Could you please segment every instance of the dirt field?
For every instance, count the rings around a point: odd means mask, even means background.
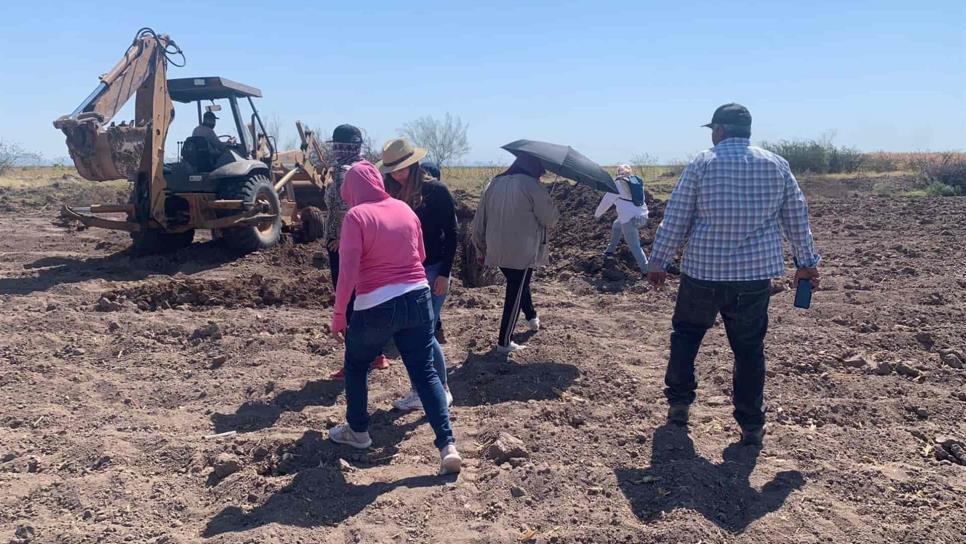
[[[555,195],[567,209],[550,268],[537,276],[534,296],[545,329],[526,339],[530,347],[506,361],[492,353],[502,296],[500,286],[467,290],[458,282],[444,312],[450,380],[456,401],[451,414],[467,467],[458,479],[435,477],[438,459],[424,418],[390,411],[390,403],[409,389],[401,361],[371,377],[374,448],[364,456],[327,442],[326,429],[343,420],[342,384],[324,379],[341,364],[341,347],[325,334],[331,300],[326,263],[313,258],[317,246],[290,246],[240,259],[205,241],[171,256],[131,257],[124,234],[53,225],[55,210],[12,189],[3,193],[0,232],[0,437],[0,542],[314,542],[557,542],[954,543],[966,541],[966,467],[936,457],[936,437],[966,440],[966,296],[966,199],[890,198],[868,195],[872,182],[825,180],[808,185],[826,281],[809,312],[792,309],[793,293],[776,282],[768,349],[768,433],[763,450],[737,446],[730,405],[731,357],[720,327],[710,332],[698,361],[700,387],[689,430],[665,425],[662,383],[676,282],[661,292],[650,292],[624,253],[618,266],[607,269],[599,258],[610,225],[590,219],[597,195],[565,187]],[[500,431],[521,439],[528,451],[499,465],[485,453]]]

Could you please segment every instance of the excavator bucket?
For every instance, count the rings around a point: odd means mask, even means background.
[[[104,181],[120,179],[136,180],[143,153],[148,130],[147,126],[136,126],[132,124],[111,125],[105,129],[101,128],[95,119],[72,119],[65,116],[55,121],[54,126],[65,133],[67,146],[71,157],[79,173],[83,178],[94,181]]]

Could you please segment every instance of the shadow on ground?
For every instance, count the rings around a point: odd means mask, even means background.
[[[657,429],[653,435],[651,465],[648,469],[620,468],[615,471],[619,486],[631,504],[633,512],[643,522],[650,522],[678,508],[694,510],[723,529],[733,533],[741,533],[754,521],[780,508],[790,494],[804,485],[803,475],[797,471],[780,472],[758,492],[750,486],[749,477],[756,466],[760,448],[731,444],[724,450],[722,464],[714,464],[696,454],[693,443],[685,427],[668,424]]]
[[[179,273],[189,275],[215,268],[239,258],[240,254],[215,241],[192,245],[173,253],[141,256],[128,249],[107,256],[82,259],[59,257],[45,257],[24,266],[26,270],[37,270],[36,275],[16,278],[0,278],[0,294],[14,294],[23,295],[46,290],[58,285],[75,283],[96,279],[115,281],[138,281],[153,275],[172,275]]]
[[[307,381],[300,390],[285,390],[276,395],[270,402],[254,401],[243,404],[232,414],[213,413],[211,419],[216,433],[235,431],[240,433],[251,432],[267,428],[275,424],[283,412],[299,412],[309,406],[333,406],[344,389],[343,381],[325,380]]]
[[[355,485],[346,480],[337,460],[350,447],[336,445],[327,440],[319,432],[309,431],[288,450],[291,459],[298,459],[297,463],[285,468],[296,473],[294,479],[262,504],[247,512],[236,506],[226,507],[209,521],[201,535],[206,538],[232,532],[242,532],[273,523],[302,527],[334,526],[359,513],[383,494],[402,487],[411,488],[438,486],[455,481],[456,475],[443,477],[432,475],[410,477],[391,482],[378,482],[366,485]],[[379,444],[378,433],[374,432],[372,438]],[[400,441],[405,432],[399,434]]]
[[[518,401],[555,399],[559,396],[554,390],[563,391],[570,387],[580,371],[574,365],[551,362],[516,362],[494,352],[482,354],[470,353],[464,363],[449,373],[448,382],[454,397],[454,404],[458,406],[475,406]]]

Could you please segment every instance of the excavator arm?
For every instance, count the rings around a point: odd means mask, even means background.
[[[120,61],[107,73],[101,77],[98,86],[73,112],[54,121],[54,127],[64,132],[70,155],[81,176],[94,182],[127,178],[135,183],[134,192],[135,216],[140,221],[149,217],[160,223],[164,222],[164,200],[165,180],[163,174],[164,142],[174,113],[167,87],[166,66],[171,54],[183,55],[172,39],[145,28],[140,30]],[[135,93],[135,117],[133,123],[107,124]]]

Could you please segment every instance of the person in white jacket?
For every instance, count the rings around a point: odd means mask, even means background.
[[[616,206],[618,218],[613,222],[611,240],[605,251],[605,258],[612,258],[615,251],[623,236],[643,275],[647,274],[648,260],[644,253],[640,243],[639,229],[646,224],[648,216],[648,210],[643,200],[643,190],[641,186],[638,198],[641,204],[635,204],[631,183],[640,183],[639,179],[632,180],[632,171],[629,165],[623,164],[618,167],[618,174],[615,180],[619,193],[606,193],[595,211],[595,218],[599,218],[607,212],[611,206]]]

